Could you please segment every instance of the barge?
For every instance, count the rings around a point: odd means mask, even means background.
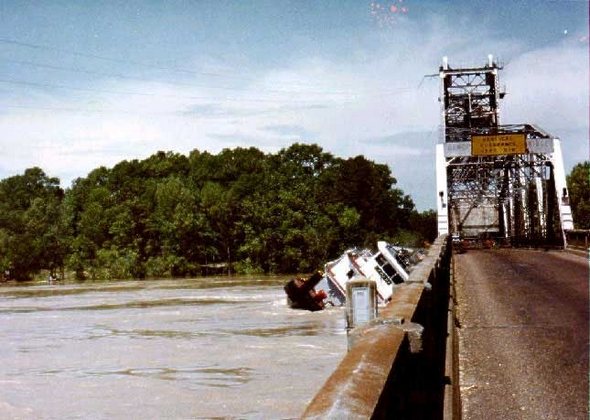
[[[362,278],[375,282],[378,300],[378,304],[384,304],[390,300],[396,285],[406,281],[413,266],[423,258],[423,253],[417,250],[396,246],[384,241],[378,241],[376,252],[366,249],[351,248],[347,250],[338,258],[325,264],[324,271],[315,273],[307,279],[299,277],[291,280],[284,286],[289,306],[294,309],[306,309],[312,311],[323,310],[327,305],[340,306],[345,305],[346,297],[346,285],[349,281]]]

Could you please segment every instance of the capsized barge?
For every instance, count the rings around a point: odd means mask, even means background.
[[[373,252],[367,249],[360,249],[354,248],[347,250],[337,259],[325,264],[324,271],[315,273],[307,279],[297,278],[290,280],[284,287],[290,307],[294,309],[306,309],[312,311],[323,310],[327,305],[340,306],[345,304],[346,296],[346,284],[351,280],[362,278],[375,281],[378,300],[378,304],[384,304],[390,300],[396,285],[406,281],[413,266],[422,259],[424,255],[422,251],[392,245],[384,241],[379,241],[377,245],[377,251]]]

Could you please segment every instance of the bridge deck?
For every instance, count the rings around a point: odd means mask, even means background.
[[[543,419],[588,418],[589,300],[588,280],[589,276],[588,260],[584,257],[557,251],[505,250],[472,250],[454,256],[459,330],[459,361],[463,419],[495,418]]]

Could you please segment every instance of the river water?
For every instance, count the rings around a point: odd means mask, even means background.
[[[286,279],[279,277],[211,278],[55,285],[9,286],[0,288],[0,418],[62,419],[77,418],[112,419],[139,418],[297,418],[347,351],[343,308],[334,308],[315,313],[288,309],[282,288]]]

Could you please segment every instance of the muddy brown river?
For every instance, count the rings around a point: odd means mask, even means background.
[[[219,278],[46,285],[9,286],[0,288],[0,417],[45,419],[200,418],[297,418],[347,351],[343,309],[336,308],[314,313],[288,309],[282,287],[287,278],[275,277]]]

